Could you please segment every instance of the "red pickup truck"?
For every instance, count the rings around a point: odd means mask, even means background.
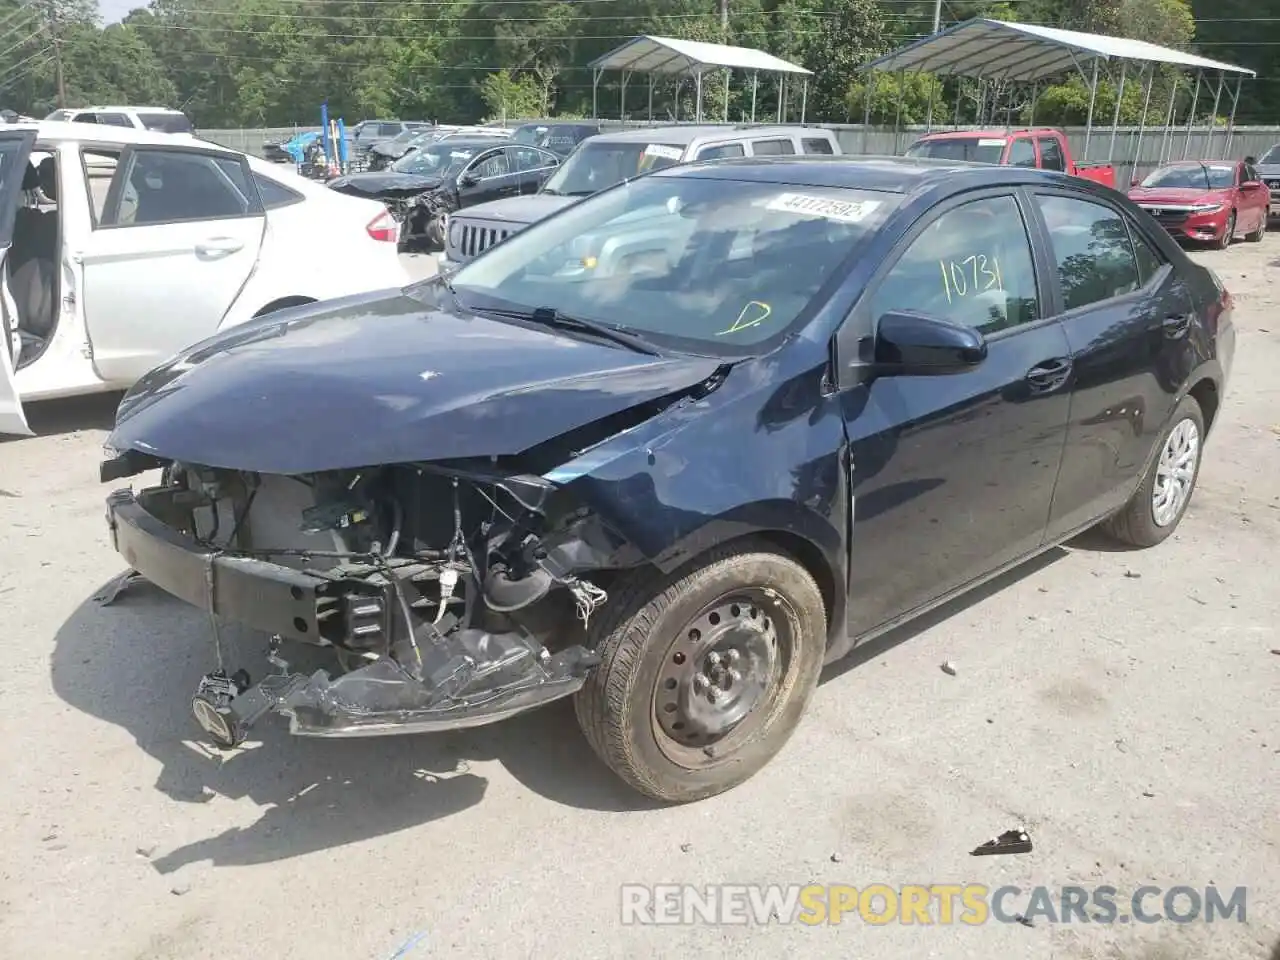
[[[1074,160],[1066,137],[1061,131],[1050,128],[980,131],[954,131],[929,134],[915,141],[905,152],[909,157],[926,157],[1037,168],[1064,172],[1101,183],[1114,189],[1117,185],[1115,167],[1108,163],[1079,163]]]

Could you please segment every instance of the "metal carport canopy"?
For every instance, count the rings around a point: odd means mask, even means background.
[[[802,76],[801,124],[804,120],[808,80],[812,71],[757,49],[642,34],[588,64],[593,73],[593,116],[598,116],[598,89],[601,76],[606,70],[622,73],[620,114],[625,115],[626,86],[631,74],[644,74],[649,76],[649,115],[652,120],[653,85],[655,76],[693,77],[696,89],[696,120],[702,121],[702,87],[704,74],[717,70],[725,70],[725,121],[728,121],[729,99],[729,76],[736,69],[752,74],[751,119],[754,123],[759,72],[776,74],[779,86],[778,121],[782,121],[785,110],[786,79],[790,75]]]
[[[1253,70],[1141,41],[1021,23],[975,18],[913,43],[862,66],[867,71],[920,71],[938,74],[1033,82],[1079,68],[1090,61],[1129,60],[1168,64],[1186,69],[1205,70],[1255,77]]]
[[[589,66],[596,71],[618,71],[645,74],[689,74],[718,69],[738,69],[748,71],[808,75],[813,75],[811,71],[757,49],[664,37],[643,35],[635,38],[591,62]]]

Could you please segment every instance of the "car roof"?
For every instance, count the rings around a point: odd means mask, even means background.
[[[1015,136],[1026,136],[1031,135],[1040,136],[1060,133],[1061,131],[1051,127],[1035,127],[1033,128],[1011,128],[971,129],[955,131],[940,131],[926,134],[919,138],[933,141],[980,138],[985,139],[1004,139]]]
[[[857,189],[906,194],[945,182],[957,191],[983,185],[1001,186],[1065,181],[1087,190],[1097,186],[1079,177],[1029,168],[920,157],[827,155],[812,154],[801,156],[738,158],[668,166],[646,175],[652,177],[686,176],[698,178],[819,187]]]
[[[181,115],[183,111],[172,108],[155,106],[96,105],[82,108],[68,108],[71,112],[94,111],[139,112],[151,112]]]
[[[777,136],[803,135],[826,138],[831,132],[823,128],[781,125],[753,126],[702,125],[679,125],[681,126],[646,127],[606,131],[590,139],[590,143],[658,143],[686,146],[696,140],[712,138],[721,139],[741,139],[772,135]]]
[[[501,145],[512,142],[508,136],[467,134],[463,135],[447,136],[427,146],[445,146],[451,149],[455,149],[461,146],[490,146]]]
[[[1160,168],[1184,166],[1236,165],[1244,161],[1230,159],[1185,159],[1181,160],[1171,161],[1162,164]]]
[[[196,144],[237,153],[242,152],[186,134],[179,137],[171,133],[129,127],[69,121],[19,122],[0,126],[0,133],[23,130],[34,130],[40,141],[78,141],[108,144],[168,145],[188,145]]]

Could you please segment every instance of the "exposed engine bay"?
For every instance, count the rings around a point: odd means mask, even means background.
[[[381,177],[342,177],[330,182],[330,188],[342,193],[382,202],[401,226],[400,239],[401,246],[441,250],[444,242],[444,220],[447,215],[458,210],[457,192],[439,184],[425,185],[423,178],[388,173]],[[403,181],[404,185],[397,185],[397,181]]]
[[[490,722],[575,692],[597,659],[585,645],[586,624],[605,600],[610,571],[630,565],[625,542],[565,493],[538,476],[509,476],[431,464],[402,465],[301,476],[276,476],[174,463],[164,469],[161,486],[114,493],[108,503],[115,546],[144,578],[210,612],[219,669],[205,677],[192,702],[198,720],[219,745],[234,746],[257,719],[274,710],[289,716],[293,733],[318,736],[352,736],[454,728]],[[227,671],[218,620],[238,621],[272,634],[270,659],[278,671],[253,684],[243,670]],[[282,652],[286,641],[332,648],[335,672],[292,673]]]

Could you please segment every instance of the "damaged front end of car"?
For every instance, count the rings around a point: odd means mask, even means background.
[[[164,468],[160,486],[118,490],[108,499],[108,520],[114,545],[138,575],[210,614],[218,668],[203,679],[192,703],[196,719],[217,744],[228,748],[242,742],[252,724],[271,711],[286,715],[294,734],[327,738],[454,729],[492,722],[576,692],[598,657],[585,644],[587,622],[606,597],[610,573],[636,562],[629,545],[564,490],[537,475],[492,471],[488,465],[421,463],[293,476],[271,475],[163,461],[130,450],[103,463],[103,480],[118,479],[158,465]],[[228,671],[219,622],[234,622],[267,632],[275,672],[253,683],[243,670]],[[331,648],[336,660],[334,672],[295,673],[281,654],[286,641]]]
[[[330,181],[329,187],[341,193],[382,202],[400,226],[401,245],[443,247],[445,217],[457,209],[456,195],[437,180],[409,175],[378,171],[347,176]]]

